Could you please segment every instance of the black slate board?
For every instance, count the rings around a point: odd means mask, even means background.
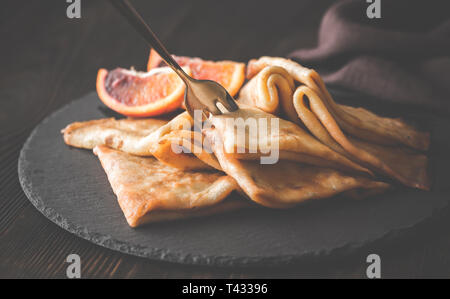
[[[59,131],[71,122],[109,117],[109,111],[100,102],[95,93],[91,93],[52,114],[36,127],[22,149],[19,161],[19,178],[24,191],[34,206],[48,218],[63,228],[96,244],[129,254],[148,258],[183,263],[217,265],[266,265],[281,264],[313,256],[328,255],[337,250],[350,250],[387,235],[391,235],[412,227],[430,216],[448,203],[450,191],[448,180],[449,159],[445,155],[450,152],[449,137],[450,121],[436,116],[407,114],[407,117],[426,124],[432,132],[432,173],[435,181],[432,192],[402,189],[365,200],[328,199],[309,203],[288,211],[265,209],[253,209],[203,218],[154,224],[134,230],[128,226],[98,160],[90,151],[72,148],[65,145]],[[341,101],[356,104],[361,99],[344,96]],[[376,102],[363,101],[374,108],[381,106]],[[383,106],[384,110],[396,115],[395,109]]]

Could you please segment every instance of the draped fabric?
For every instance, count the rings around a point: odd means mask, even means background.
[[[287,55],[300,63],[318,69],[326,83],[352,90],[390,102],[415,105],[438,112],[450,112],[450,46],[450,20],[447,0],[397,0],[381,1],[381,19],[371,19],[367,17],[366,11],[370,3],[358,0],[346,0],[335,3],[324,15],[320,27],[317,47],[310,49],[299,49]]]

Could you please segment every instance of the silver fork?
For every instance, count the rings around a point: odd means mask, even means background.
[[[161,57],[178,75],[182,79],[186,86],[184,100],[186,108],[189,114],[194,118],[194,111],[199,110],[203,113],[207,111],[214,115],[225,113],[224,108],[230,112],[239,109],[234,99],[229,94],[224,87],[216,82],[209,80],[198,80],[193,78],[186,74],[184,70],[179,65],[172,57],[157,37],[131,4],[126,0],[110,0],[113,5],[128,21],[141,36]]]

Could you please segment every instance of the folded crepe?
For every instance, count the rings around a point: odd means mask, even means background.
[[[202,151],[195,150],[196,147],[201,146],[201,131],[194,131],[194,121],[186,111],[177,116],[165,125],[159,128],[146,137],[142,139],[140,143],[145,145],[150,153],[160,161],[170,166],[183,170],[193,170],[212,169],[214,168],[196,157],[194,153]]]
[[[287,208],[307,200],[324,198],[350,192],[350,196],[359,198],[382,192],[389,188],[389,184],[372,180],[364,176],[348,174],[334,169],[314,166],[303,163],[294,163],[290,161],[284,160],[271,165],[262,165],[259,161],[251,160],[241,160],[226,152],[221,134],[216,128],[205,130],[205,133],[222,168],[229,176],[234,178],[246,195],[252,200],[267,207],[276,208]]]
[[[305,126],[315,137],[334,151],[343,155],[352,161],[381,175],[392,178],[408,186],[427,190],[430,186],[427,170],[428,159],[421,151],[427,150],[429,146],[429,134],[418,130],[399,119],[395,119],[377,116],[373,113],[362,108],[356,108],[335,103],[326,88],[321,78],[314,70],[306,68],[290,60],[282,58],[264,57],[257,60],[250,60],[248,68],[248,75],[251,79],[243,89],[250,89],[254,91],[251,96],[245,92],[240,95],[239,101],[252,104],[256,107],[267,110],[266,102],[271,103],[269,113],[277,113],[278,109],[282,115],[291,120]],[[288,89],[292,86],[287,84],[279,85],[270,93],[266,90],[271,86],[267,78],[271,78],[271,73],[280,74],[279,70],[274,70],[274,66],[281,67],[286,71],[283,75],[283,80],[288,81],[289,76],[301,84],[295,91],[291,99],[293,111],[282,94],[288,94]],[[278,101],[278,105],[273,104]],[[284,107],[288,107],[286,112]]]
[[[143,139],[162,126],[168,123],[168,120],[155,119],[151,118],[147,119],[123,119],[117,120],[113,118],[108,118],[81,122],[76,122],[68,125],[62,131],[65,143],[71,146],[88,149],[92,149],[98,145],[103,145],[132,154],[142,156],[149,156],[153,155],[148,150],[148,145],[142,142]]]
[[[157,158],[162,162],[166,164],[183,170],[204,169],[210,169],[211,167],[195,157],[195,155],[189,153],[189,148],[182,147],[186,132],[183,132],[183,126],[190,128],[193,122],[190,116],[186,112],[179,115],[170,121],[158,119],[122,119],[118,120],[111,118],[72,123],[62,130],[64,140],[66,144],[79,148],[92,149],[96,146],[103,145],[131,154],[139,156],[153,156]],[[181,153],[177,154],[171,147],[180,144]]]
[[[341,154],[334,151],[319,141],[314,137],[297,125],[289,121],[280,118],[256,108],[246,106],[240,103],[240,109],[224,114],[211,117],[210,120],[215,130],[219,132],[220,136],[220,140],[215,140],[222,142],[226,153],[240,160],[260,160],[262,156],[268,156],[270,151],[277,151],[280,160],[288,160],[318,166],[353,172],[371,174],[371,172],[350,160]],[[240,134],[246,140],[240,140]],[[257,125],[252,126],[252,122]]]
[[[286,118],[296,123],[301,123],[295,111],[292,100],[295,87],[294,80],[284,68],[276,66],[269,66],[261,70],[256,77],[250,80],[247,84],[243,86],[239,94],[239,102],[248,106],[256,107],[268,113],[279,115],[285,114]]]
[[[151,126],[140,119],[122,120],[107,119],[69,125],[64,131],[64,136],[67,143],[86,148],[95,145],[94,151],[99,157],[127,220],[131,226],[137,226],[147,222],[175,219],[209,214],[247,206],[248,202],[243,199],[238,203],[231,199],[222,200],[233,190],[243,193],[255,202],[272,207],[287,207],[308,199],[320,198],[351,191],[360,194],[359,190],[381,191],[387,188],[387,184],[375,182],[367,178],[345,174],[341,171],[364,173],[366,170],[325,146],[298,126],[257,109],[242,106],[237,112],[212,117],[210,121],[214,131],[220,134],[221,144],[226,144],[229,149],[236,149],[235,153],[224,155],[220,150],[213,150],[211,142],[205,142],[203,133],[191,129],[195,126],[192,119],[185,111],[169,122]],[[227,127],[226,120],[240,117],[244,122],[248,119],[266,119],[268,126],[268,136],[257,136],[255,140],[245,142],[246,148],[242,154],[237,150],[238,145]],[[291,160],[288,162],[279,162],[275,165],[260,165],[261,152],[250,153],[247,146],[252,142],[257,142],[258,149],[276,142],[282,159]],[[108,143],[122,151],[117,151],[104,146],[106,140],[114,140]],[[279,128],[275,129],[270,126],[273,118],[278,120]],[[290,177],[286,179],[279,175],[286,170]],[[134,155],[151,155],[155,157],[139,157]],[[238,172],[228,171],[234,165]],[[190,182],[193,177],[202,182]],[[227,175],[213,169],[226,171]],[[177,151],[177,145],[185,151]],[[131,149],[133,156],[125,152]],[[141,124],[147,127],[144,133]],[[196,185],[199,189],[192,189]],[[76,144],[73,140],[79,140]]]
[[[163,164],[153,157],[138,157],[100,145],[94,148],[94,153],[98,156],[127,221],[132,228],[146,223],[164,220],[169,220],[208,215],[237,209],[249,206],[248,202],[241,198],[226,197],[238,187],[234,179],[216,171],[182,171]]]
[[[406,185],[425,189],[429,186],[426,171],[427,157],[421,153],[429,147],[429,136],[399,120],[380,117],[366,110],[335,104],[317,73],[286,59],[264,57],[249,63],[248,71],[249,81],[241,90],[239,100],[240,110],[209,118],[199,129],[186,111],[170,121],[151,119],[106,119],[73,123],[62,130],[65,142],[69,145],[93,150],[99,158],[128,223],[134,227],[150,222],[206,215],[246,207],[250,201],[227,196],[234,190],[244,194],[256,203],[273,208],[286,208],[305,201],[343,194],[358,198],[382,192],[389,188],[389,184],[373,177],[377,174],[394,178]],[[261,164],[262,159],[271,155],[274,150],[280,159],[274,164]],[[239,135],[237,124],[244,125],[243,140]],[[252,121],[257,123],[257,131],[252,130]]]

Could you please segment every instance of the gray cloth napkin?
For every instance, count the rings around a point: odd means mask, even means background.
[[[326,83],[352,90],[388,101],[423,106],[439,112],[450,112],[450,0],[381,0],[381,19],[368,19],[366,11],[370,3],[363,0],[343,0],[330,7],[323,17],[319,32],[318,45],[313,49],[302,49],[292,52],[289,57],[319,71]]]

